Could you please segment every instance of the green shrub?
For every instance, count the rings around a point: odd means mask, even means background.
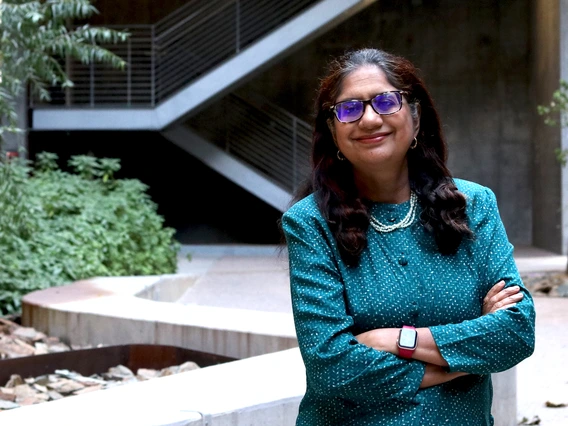
[[[39,155],[34,169],[22,160],[16,159],[0,165],[0,314],[19,312],[21,296],[32,291],[96,276],[154,275],[175,272],[178,243],[173,240],[174,229],[163,227],[163,219],[157,213],[157,208],[146,193],[147,186],[135,179],[115,179],[113,174],[121,168],[117,159],[99,159],[87,156],[74,156],[69,163],[76,173],[64,172],[57,167],[55,154],[44,153]]]

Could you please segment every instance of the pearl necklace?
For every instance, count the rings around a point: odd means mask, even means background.
[[[417,208],[417,197],[415,193],[411,191],[410,202],[410,207],[408,212],[404,218],[400,222],[390,225],[386,225],[382,223],[372,216],[370,218],[370,224],[377,232],[382,233],[388,233],[393,231],[399,229],[405,228],[411,225],[414,221]]]

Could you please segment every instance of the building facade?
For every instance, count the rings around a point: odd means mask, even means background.
[[[118,49],[132,65],[122,78],[100,68],[72,68],[72,78],[78,82],[75,92],[56,94],[53,105],[33,105],[30,126],[30,152],[47,149],[69,153],[83,150],[121,156],[128,172],[139,175],[156,188],[153,195],[185,237],[185,242],[278,242],[276,220],[306,173],[312,108],[318,82],[330,58],[352,48],[377,47],[407,57],[421,69],[441,116],[450,151],[449,164],[454,176],[478,182],[494,190],[510,240],[517,245],[530,245],[560,253],[568,247],[567,175],[556,159],[554,148],[568,147],[568,132],[545,125],[537,113],[537,104],[547,104],[561,77],[568,79],[568,0],[487,0],[321,1],[207,0],[154,2],[98,0],[100,14],[94,23],[128,28],[133,35],[129,44]],[[182,201],[193,203],[191,208],[182,207]],[[256,232],[259,238],[246,239]],[[238,231],[225,233],[227,227]]]

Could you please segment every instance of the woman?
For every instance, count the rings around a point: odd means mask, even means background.
[[[415,67],[405,59],[378,50],[366,49],[350,53],[333,62],[328,76],[321,82],[313,140],[311,182],[296,203],[283,216],[282,224],[289,251],[292,299],[297,335],[307,374],[307,387],[296,425],[324,426],[337,425],[492,425],[491,408],[492,398],[491,373],[509,369],[534,352],[534,312],[532,298],[521,282],[498,211],[494,194],[486,187],[453,178],[446,167],[446,148],[437,111]]]

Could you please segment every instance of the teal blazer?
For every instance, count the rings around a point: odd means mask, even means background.
[[[362,253],[358,267],[348,267],[341,259],[335,240],[311,195],[293,205],[283,216],[282,224],[288,246],[292,303],[297,336],[307,375],[307,387],[297,419],[297,426],[438,425],[492,425],[491,407],[492,397],[491,373],[507,370],[532,354],[534,347],[535,314],[533,300],[521,280],[513,258],[513,247],[509,242],[499,214],[495,197],[491,190],[474,183],[456,179],[457,188],[466,196],[469,224],[476,238],[463,240],[455,255],[441,255],[432,236],[424,230],[417,219],[410,227],[381,234],[368,227],[368,246]],[[402,326],[429,327],[441,353],[452,371],[467,372],[471,374],[434,387],[419,389],[424,372],[424,363],[373,349],[359,343],[354,336],[370,329]],[[482,300],[491,287],[503,278],[507,286],[518,285],[524,294],[523,300],[511,308],[482,316]],[[373,203],[370,213],[383,223],[399,222],[408,212],[409,202],[399,204]]]

